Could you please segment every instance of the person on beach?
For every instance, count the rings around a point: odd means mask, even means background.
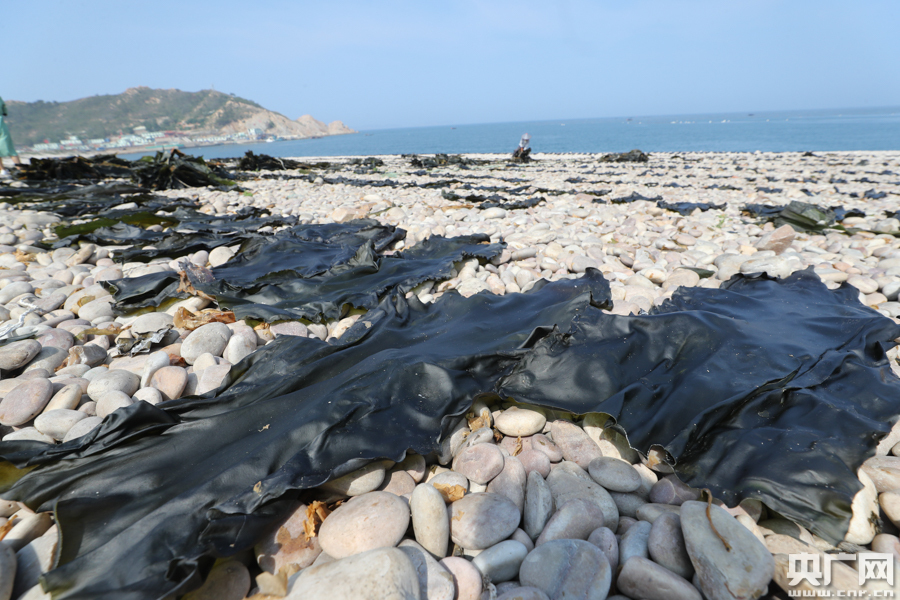
[[[21,161],[14,147],[10,133],[4,119],[8,114],[5,102],[0,96],[0,177],[8,176],[7,171],[3,168],[2,159],[5,157],[11,157],[15,165],[21,166]]]

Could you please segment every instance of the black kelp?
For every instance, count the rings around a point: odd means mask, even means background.
[[[27,181],[59,181],[96,180],[114,177],[131,177],[132,162],[110,155],[101,155],[89,158],[78,156],[63,158],[31,158],[28,164],[21,165],[18,174],[18,178]]]
[[[607,201],[614,204],[631,203],[637,201],[651,201],[656,202],[662,200],[662,196],[647,197],[637,192],[633,192],[627,196],[608,199],[610,200]],[[594,203],[605,203],[606,201],[602,199],[595,199]]]
[[[132,176],[140,185],[154,190],[175,189],[210,186],[215,187],[236,185],[231,179],[231,175],[224,169],[215,165],[207,164],[202,157],[196,157],[188,155],[173,148],[168,154],[161,151],[152,157],[147,156],[135,161],[132,171]]]
[[[234,383],[215,397],[181,399],[154,407],[141,402],[117,412],[84,438],[51,448],[38,442],[1,442],[3,497],[22,501],[37,510],[55,509],[62,533],[58,567],[42,577],[57,599],[151,599],[197,587],[216,557],[233,555],[250,547],[286,515],[298,493],[382,457],[400,461],[407,449],[432,454],[478,394],[490,394],[577,413],[599,412],[611,415],[641,453],[658,443],[672,453],[681,478],[730,502],[751,496],[833,541],[846,532],[852,497],[861,488],[854,473],[900,413],[900,389],[883,353],[900,333],[900,326],[858,303],[854,287],[830,291],[809,271],[781,280],[736,276],[720,289],[687,288],[647,316],[625,317],[603,313],[611,305],[608,283],[592,268],[580,279],[538,284],[528,293],[499,296],[483,293],[467,298],[451,292],[429,306],[394,291],[332,345],[310,338],[282,337],[236,365]]]
[[[742,207],[742,211],[774,223],[777,228],[787,224],[797,231],[804,232],[820,232],[835,225],[837,219],[835,214],[832,210],[808,203],[797,201],[792,201],[786,206],[773,206],[758,204],[749,204]]]
[[[635,149],[628,152],[620,153],[612,153],[603,155],[598,159],[600,162],[613,163],[620,163],[633,162],[644,163],[649,161],[649,155],[638,149]]]
[[[678,213],[684,216],[689,216],[695,210],[707,211],[711,209],[725,209],[725,204],[702,203],[686,202],[667,202],[662,200],[658,200],[656,205],[660,208]]]

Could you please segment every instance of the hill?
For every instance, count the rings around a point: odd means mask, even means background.
[[[188,92],[172,89],[165,90],[137,87],[115,95],[100,95],[67,102],[31,102],[7,101],[9,112],[8,123],[17,145],[28,146],[45,140],[58,141],[73,135],[85,140],[131,133],[137,127],[143,126],[149,131],[177,131],[193,135],[226,135],[256,129],[267,135],[289,137],[312,137],[356,132],[337,121],[327,125],[306,115],[295,121],[269,110],[250,100],[213,90]]]

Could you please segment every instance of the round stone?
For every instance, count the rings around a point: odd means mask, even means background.
[[[603,512],[605,517],[604,521],[606,526],[616,531],[619,518],[619,510],[610,493],[593,481],[588,474],[575,463],[566,461],[559,464],[551,471],[546,481],[551,490],[556,506],[562,506],[569,501],[576,498],[588,499],[598,505]]]
[[[412,478],[416,483],[420,483],[424,477],[426,466],[425,457],[419,454],[408,453],[404,459],[404,460],[397,464],[397,468],[405,470]]]
[[[102,420],[100,417],[92,416],[87,416],[87,417],[77,422],[67,433],[63,440],[64,443],[81,437],[91,432],[95,428],[101,424]]]
[[[533,449],[529,449],[516,456],[519,460],[525,470],[526,475],[532,471],[538,472],[541,476],[545,478],[549,475],[551,468],[551,464],[549,459],[545,453]]]
[[[132,322],[131,331],[136,334],[142,335],[156,332],[161,330],[170,328],[174,326],[174,320],[172,316],[162,312],[151,312],[139,316]]]
[[[551,490],[545,480],[536,472],[532,472],[527,475],[526,492],[526,497],[523,514],[523,526],[526,533],[533,539],[538,538],[553,513],[554,504]]]
[[[162,394],[156,388],[146,387],[138,390],[132,397],[134,401],[143,401],[153,405],[158,404],[163,401]]]
[[[517,578],[520,566],[528,553],[526,546],[515,540],[506,540],[486,549],[475,557],[472,562],[484,576],[489,578],[493,584],[508,581]]]
[[[509,436],[529,436],[541,432],[546,422],[544,415],[535,410],[510,407],[499,414],[494,421],[494,426],[503,434]]]
[[[500,474],[504,466],[504,458],[499,448],[493,444],[483,443],[467,447],[457,455],[453,462],[453,470],[459,472],[472,482],[486,484]]]
[[[96,402],[96,415],[102,419],[120,408],[129,406],[135,402],[130,395],[124,392],[117,390],[111,390],[104,393]]]
[[[226,346],[232,335],[232,330],[222,323],[209,323],[198,328],[186,337],[181,347],[181,355],[188,364],[193,364],[194,360],[204,353],[209,353],[215,356],[222,356]]]
[[[505,496],[515,503],[521,512],[524,509],[526,481],[527,475],[524,468],[518,458],[509,456],[504,458],[504,465],[502,471],[488,483],[487,492],[500,494]]]
[[[509,537],[518,526],[521,518],[518,508],[511,500],[499,494],[483,493],[474,493],[463,497],[450,505],[450,531],[452,541],[465,549],[476,550],[487,548]]]
[[[650,502],[661,504],[680,505],[687,500],[700,500],[700,490],[691,488],[682,482],[677,476],[673,474],[665,477],[653,485],[650,492]]]
[[[230,560],[214,566],[201,587],[183,596],[183,600],[241,600],[247,596],[251,586],[251,579],[248,569],[241,563],[235,560]]]
[[[631,464],[619,459],[611,457],[600,457],[591,461],[588,468],[589,473],[592,479],[609,491],[620,492],[632,492],[641,487],[641,477]]]
[[[531,448],[537,451],[544,453],[552,464],[560,461],[564,458],[562,452],[557,445],[553,442],[544,434],[536,434],[531,437]]]
[[[0,424],[8,426],[21,426],[40,414],[50,400],[53,390],[53,384],[47,379],[29,379],[24,381],[11,390],[0,402]]]
[[[556,539],[575,539],[586,540],[593,531],[604,526],[604,514],[595,503],[580,498],[569,501],[555,512],[546,524],[535,543],[535,548]]]
[[[300,504],[282,525],[275,531],[266,536],[255,546],[254,550],[258,564],[262,570],[272,574],[277,574],[279,570],[292,564],[301,569],[311,565],[322,552],[318,536],[307,538],[304,524],[307,519],[307,504]]]
[[[78,309],[78,314],[79,318],[92,321],[102,317],[108,317],[111,319],[114,315],[111,304],[112,300],[109,296],[91,301],[85,304]]]
[[[567,421],[558,420],[551,423],[551,433],[554,442],[560,449],[564,458],[575,463],[583,469],[587,469],[591,461],[602,456],[602,452],[600,448],[588,435],[583,429],[574,424]]]
[[[54,409],[56,410],[47,411],[36,417],[35,422],[35,428],[39,431],[57,440],[62,440],[68,432],[77,422],[87,418],[87,415],[80,411],[67,409]]]
[[[140,377],[136,374],[126,370],[120,369],[112,369],[93,378],[88,385],[87,392],[91,399],[97,401],[106,393],[112,391],[118,391],[123,393],[130,398],[139,388],[140,382]]]
[[[385,461],[375,461],[357,470],[321,485],[321,489],[337,494],[348,496],[357,496],[376,490],[382,483],[385,477]]]
[[[13,342],[0,348],[0,370],[7,371],[15,370],[24,366],[36,356],[41,351],[42,347],[40,343],[34,340],[21,340],[23,341]]]
[[[439,557],[446,557],[450,532],[450,525],[448,512],[442,494],[430,483],[424,483],[417,486],[412,492],[409,503],[415,538],[418,543],[434,556]]]
[[[158,390],[164,401],[180,398],[186,385],[188,376],[187,372],[184,368],[175,366],[167,366],[156,370],[150,379],[150,386]]]
[[[236,364],[256,350],[256,336],[252,329],[248,327],[244,328],[250,335],[243,335],[237,332],[233,334],[227,343],[222,355],[225,360],[232,364]]]
[[[404,500],[390,493],[374,491],[360,496],[340,506],[325,519],[320,528],[319,535],[321,547],[325,553],[337,559],[343,558],[378,548],[393,547],[397,545],[407,530],[410,519],[410,510]]]
[[[400,496],[412,493],[416,486],[415,482],[412,478],[406,471],[393,469],[387,473],[385,478],[378,490],[388,492]]]
[[[535,548],[525,559],[520,568],[519,579],[522,585],[535,587],[541,590],[551,599],[605,600],[610,588],[612,575],[609,563],[601,551],[594,545],[582,540],[555,540]]]
[[[549,600],[548,596],[542,591],[537,588],[529,586],[517,586],[504,592],[497,597],[497,600]]]
[[[483,589],[483,577],[480,571],[469,561],[460,557],[448,557],[439,561],[452,575],[457,591],[456,600],[480,600]]]
[[[73,383],[66,385],[53,395],[46,407],[45,412],[60,409],[75,409],[79,406],[83,393],[82,387],[78,384]]]
[[[647,544],[650,558],[656,563],[689,581],[695,572],[686,549],[679,515],[672,513],[660,515],[652,525]]]
[[[311,599],[346,600],[419,600],[426,597],[420,590],[419,577],[409,557],[399,548],[379,548],[373,550],[304,570],[295,579],[285,600],[307,600]]]
[[[617,578],[617,588],[632,598],[639,598],[649,600],[703,600],[701,594],[691,583],[665,568],[643,557],[634,557],[623,566]]]

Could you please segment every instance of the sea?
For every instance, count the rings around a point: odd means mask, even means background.
[[[212,158],[237,157],[248,151],[279,157],[326,157],[412,154],[511,153],[517,146],[521,136],[528,132],[534,153],[599,153],[628,151],[635,148],[648,152],[741,152],[850,151],[900,150],[900,106],[880,108],[680,115],[537,121],[370,130],[352,134],[311,139],[187,148],[186,153]],[[148,153],[120,155],[127,158],[137,158]]]

